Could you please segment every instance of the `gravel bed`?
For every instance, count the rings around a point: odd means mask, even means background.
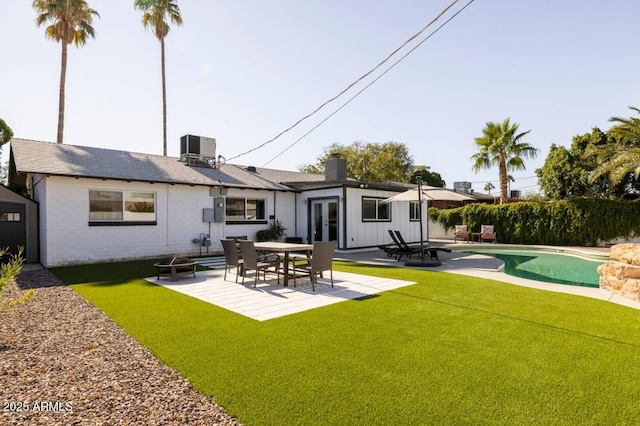
[[[16,282],[8,285],[3,294],[3,303],[16,298],[29,288],[35,288],[35,294],[25,303],[2,313],[0,319],[0,386],[1,401],[0,425],[236,425],[240,424],[212,400],[196,392],[180,374],[164,365],[148,350],[127,334],[106,315],[45,270],[29,272],[23,272]]]

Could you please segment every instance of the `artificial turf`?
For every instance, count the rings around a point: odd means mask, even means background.
[[[262,322],[258,322],[140,279],[155,273],[149,261],[52,269],[62,280],[102,310],[166,364],[182,373],[199,392],[212,397],[232,415],[248,425],[325,424],[638,424],[640,420],[640,311],[593,299],[526,288],[488,280],[444,273],[334,262],[335,270],[417,281],[412,286]]]

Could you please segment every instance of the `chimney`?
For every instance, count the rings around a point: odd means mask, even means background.
[[[347,180],[346,160],[341,158],[339,153],[331,153],[325,162],[325,181],[343,181]]]

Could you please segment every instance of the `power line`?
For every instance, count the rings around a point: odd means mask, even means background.
[[[460,0],[455,0],[441,12],[430,22],[418,32],[407,40],[390,54],[382,61],[336,95],[322,104],[313,111],[300,119],[290,127],[284,130],[274,137],[258,146],[238,155],[232,157],[227,160],[232,160],[250,153],[263,147],[273,142],[284,134],[297,126],[303,121],[314,115],[321,109],[341,96],[349,90],[355,85],[367,77],[389,60],[399,51],[425,31],[428,28],[439,19]]]
[[[490,180],[474,181],[468,182],[473,184],[475,183],[477,184],[484,183],[489,183],[498,182],[499,184],[499,179],[494,179],[496,180]],[[535,175],[534,176],[530,176],[517,178],[514,178],[514,181],[522,180],[527,179],[537,178],[539,176]]]
[[[287,151],[327,121],[333,116],[376,82],[387,73],[430,38],[453,19],[476,0],[470,0],[466,5],[459,10],[453,15],[410,50],[406,54],[401,57],[389,67],[352,97],[306,133],[264,164],[262,167],[264,167]],[[456,2],[454,2],[446,9],[448,9]]]

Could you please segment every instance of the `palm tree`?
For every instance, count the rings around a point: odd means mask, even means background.
[[[612,117],[609,121],[620,123],[609,129],[608,133],[617,138],[617,143],[605,147],[597,151],[598,166],[593,171],[589,179],[592,182],[602,175],[608,174],[612,183],[617,184],[623,181],[628,174],[633,172],[636,180],[640,177],[640,118],[634,117],[628,118]],[[628,107],[631,109],[640,114],[640,109],[635,107]]]
[[[99,17],[98,12],[88,6],[86,0],[35,0],[32,5],[38,14],[35,23],[39,27],[45,23],[49,23],[45,30],[45,36],[55,41],[61,42],[62,48],[61,69],[59,95],[59,109],[57,139],[57,143],[63,144],[66,75],[67,63],[67,49],[69,44],[73,43],[77,47],[84,45],[89,37],[95,38],[95,31],[91,25],[94,15]]]
[[[484,190],[487,191],[488,194],[491,194],[491,190],[496,188],[495,187],[492,182],[487,182],[484,187]]]
[[[525,142],[521,142],[521,139],[531,131],[518,133],[519,125],[518,123],[511,124],[509,117],[501,123],[487,122],[486,126],[483,130],[483,136],[474,139],[476,145],[480,150],[470,158],[474,161],[473,169],[476,173],[481,169],[488,169],[497,164],[499,171],[500,193],[501,203],[507,202],[508,198],[507,188],[508,186],[508,171],[525,169],[523,158],[535,158],[540,150]]]
[[[168,20],[177,25],[182,24],[182,19],[179,8],[177,4],[177,0],[135,0],[134,7],[139,10],[143,11],[142,23],[145,28],[150,27],[160,42],[161,46],[162,87],[163,103],[163,155],[167,157],[167,127],[166,96],[165,54],[165,45],[164,40],[170,29],[168,24]]]

